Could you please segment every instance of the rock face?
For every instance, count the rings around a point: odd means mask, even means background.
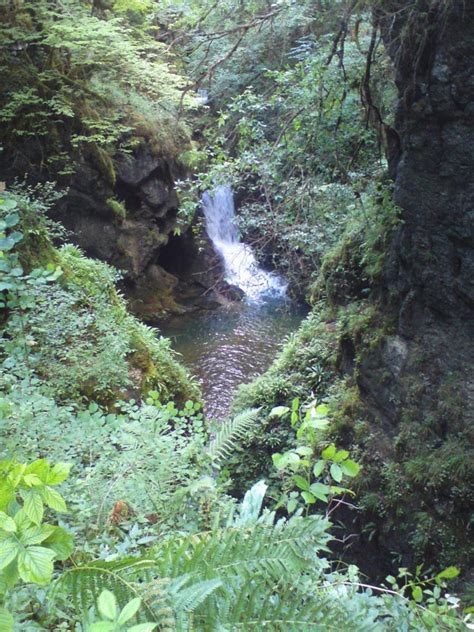
[[[474,4],[460,3],[432,3],[432,11],[418,16],[419,22],[407,25],[403,17],[389,27],[385,24],[385,37],[396,68],[399,99],[396,126],[401,142],[401,150],[395,169],[395,201],[403,210],[403,225],[396,235],[385,277],[389,303],[398,313],[398,334],[405,350],[402,365],[396,352],[394,378],[401,377],[408,371],[415,356],[422,365],[428,381],[427,396],[432,408],[435,401],[442,405],[442,383],[455,373],[465,408],[463,415],[467,423],[474,420],[474,95],[474,72],[472,61],[474,50]],[[391,11],[399,10],[403,3],[392,2]],[[403,28],[410,30],[400,38]]]
[[[400,140],[400,152],[391,165],[395,178],[395,202],[401,207],[403,224],[395,236],[384,274],[382,296],[385,311],[395,324],[395,332],[374,350],[362,350],[357,380],[363,399],[380,422],[372,424],[372,432],[392,437],[390,454],[379,455],[393,470],[392,485],[399,484],[399,522],[394,512],[387,519],[400,540],[381,542],[389,550],[412,551],[418,547],[422,555],[442,563],[458,561],[466,567],[468,561],[469,517],[473,507],[472,476],[472,453],[474,425],[474,69],[472,62],[474,51],[474,4],[470,2],[421,2],[426,12],[404,11],[404,1],[383,2],[382,27],[387,48],[394,62],[399,93],[396,127]],[[381,482],[380,505],[392,492]]]
[[[118,156],[112,174],[106,174],[91,161],[83,162],[70,187],[68,194],[62,201],[55,215],[71,232],[73,240],[90,256],[106,261],[121,271],[124,276],[123,287],[132,311],[147,322],[159,321],[165,315],[199,307],[211,307],[219,301],[226,284],[222,281],[223,270],[218,258],[210,250],[204,234],[199,237],[200,248],[192,230],[184,230],[183,238],[174,235],[177,226],[178,198],[174,185],[175,179],[186,176],[179,168],[152,154],[145,146],[141,146],[131,155]]]

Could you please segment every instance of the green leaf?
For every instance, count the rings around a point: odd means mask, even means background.
[[[274,467],[276,467],[278,469],[283,469],[284,466],[280,465],[282,464],[283,455],[280,453],[276,453],[272,454],[272,460]]]
[[[141,599],[137,597],[126,604],[120,613],[117,622],[120,625],[122,625],[131,619],[138,611],[140,607],[141,603]]]
[[[53,560],[55,556],[54,552],[46,548],[38,546],[32,546],[25,549],[21,550],[18,556],[18,569],[21,579],[26,582],[31,582],[41,584],[47,584],[51,579],[53,568]]]
[[[412,596],[414,600],[418,603],[422,601],[423,597],[423,592],[420,586],[415,586],[412,591]]]
[[[308,446],[300,446],[295,449],[295,451],[296,453],[302,456],[311,456],[313,453],[313,449]]]
[[[88,626],[88,632],[115,632],[116,628],[116,627],[115,623],[111,622],[95,622],[97,623],[93,623],[89,628]]]
[[[61,527],[54,527],[53,533],[42,543],[47,547],[54,551],[56,559],[63,561],[69,558],[74,549],[74,542],[72,534],[71,534]]]
[[[99,596],[97,603],[98,608],[100,615],[112,621],[116,619],[118,612],[117,602],[115,596],[111,592],[107,590],[103,590]]]
[[[31,474],[26,474],[23,478],[24,483],[29,487],[38,486],[40,486],[44,484],[42,480],[39,478],[37,474],[29,473]]]
[[[349,452],[346,450],[339,450],[334,457],[334,462],[339,463],[342,461],[343,461],[349,457]]]
[[[330,486],[320,483],[313,483],[310,487],[310,491],[315,497],[324,502],[328,502],[328,496],[327,496],[330,492]]]
[[[303,491],[302,493],[301,491],[301,495],[304,499],[307,504],[314,504],[316,501],[316,499],[314,495],[307,491]]]
[[[292,498],[288,501],[287,506],[287,510],[290,514],[294,512],[298,504],[297,500],[294,498]]]
[[[42,543],[50,536],[53,531],[54,531],[55,527],[51,525],[43,525],[37,526],[30,527],[24,530],[20,535],[20,541],[23,546],[29,546]]]
[[[4,211],[10,211],[16,208],[17,208],[17,201],[10,197],[3,197],[1,198],[0,199],[0,208]]]
[[[11,228],[17,225],[20,221],[20,216],[19,214],[15,212],[10,214],[5,217],[4,216],[4,220],[6,227]]]
[[[286,457],[288,464],[295,466],[299,465],[301,461],[300,457],[296,452],[292,451],[288,451],[282,456]]]
[[[17,531],[17,526],[14,520],[4,512],[0,510],[0,529],[10,533],[13,533]]]
[[[443,570],[439,573],[436,575],[436,579],[440,580],[445,579],[452,579],[456,578],[459,574],[460,572],[459,568],[458,568],[454,566],[450,566]]]
[[[24,505],[23,507],[24,511],[31,521],[37,525],[39,525],[42,521],[44,513],[44,509],[43,502],[41,496],[39,492],[35,490],[31,490],[25,495],[24,500]]]
[[[297,486],[302,490],[307,491],[309,490],[310,485],[308,481],[304,478],[298,474],[294,474],[292,477]]]
[[[14,621],[13,617],[9,611],[4,608],[0,607],[0,630],[3,632],[13,632],[14,626]]]
[[[318,405],[315,410],[316,410],[317,414],[321,416],[327,416],[329,413],[329,408],[327,405],[323,404],[319,405]]]
[[[60,513],[63,513],[67,511],[67,507],[65,502],[62,496],[55,490],[49,487],[46,487],[41,490],[42,497],[45,503],[52,509]]]
[[[50,470],[50,465],[47,459],[38,459],[32,463],[27,466],[25,470],[25,474],[29,474],[31,473],[35,474],[44,482],[46,482],[46,479]]]
[[[357,476],[357,475],[361,469],[359,464],[352,460],[348,459],[340,464],[340,466],[343,472],[346,476],[353,477]]]
[[[21,549],[20,545],[17,541],[13,540],[2,540],[0,547],[0,570],[5,568],[14,560]]]
[[[343,474],[340,466],[336,463],[332,463],[330,467],[330,473],[332,477],[336,482],[340,482],[342,479]]]
[[[327,463],[323,460],[319,460],[314,464],[313,469],[313,473],[315,477],[319,477],[323,471]]]
[[[72,465],[68,463],[57,463],[51,470],[48,474],[45,481],[47,485],[56,485],[62,482],[68,478]]]
[[[322,455],[323,459],[328,460],[332,459],[336,453],[336,448],[334,444],[332,444],[326,448],[322,451]]]
[[[352,491],[346,488],[337,486],[330,486],[330,493],[331,493],[335,495],[340,495],[348,493],[352,495],[356,495]]]
[[[8,251],[12,250],[15,245],[16,242],[12,239],[8,238],[0,237],[0,251]]]
[[[32,521],[31,520],[26,513],[22,507],[15,515],[14,518],[15,523],[20,531],[23,531],[31,526]]]
[[[281,417],[288,413],[290,410],[288,407],[284,406],[278,406],[273,408],[270,412],[269,416],[272,417]]]

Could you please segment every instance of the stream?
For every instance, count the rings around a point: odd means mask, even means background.
[[[235,222],[235,211],[231,187],[220,185],[212,193],[206,192],[202,200],[207,232],[216,250],[224,262],[226,280],[244,291],[244,300],[206,313],[181,315],[170,318],[160,327],[162,334],[170,338],[174,349],[182,356],[181,361],[197,379],[202,390],[206,413],[209,418],[221,419],[227,416],[238,385],[254,380],[267,369],[289,334],[295,330],[308,311],[303,306],[295,304],[286,294],[287,286],[283,278],[274,273],[263,270],[258,264],[250,246],[241,242]]]

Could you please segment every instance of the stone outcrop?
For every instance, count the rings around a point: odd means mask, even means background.
[[[474,72],[472,64],[474,49],[474,5],[470,3],[426,3],[430,10],[417,15],[400,12],[396,21],[392,16],[404,4],[396,0],[383,9],[389,14],[383,26],[386,43],[395,65],[399,99],[395,126],[400,139],[400,153],[394,166],[395,180],[394,200],[401,207],[403,224],[394,237],[384,279],[387,307],[397,313],[397,344],[380,353],[380,362],[392,374],[391,407],[383,407],[389,417],[397,421],[406,399],[407,384],[403,382],[410,375],[424,376],[427,384],[417,405],[426,415],[435,408],[442,408],[446,382],[455,379],[463,407],[462,416],[467,427],[474,422]],[[367,391],[377,398],[377,389],[372,379],[364,382]]]
[[[83,161],[65,197],[54,214],[71,233],[72,238],[89,256],[107,261],[123,273],[123,289],[128,299],[131,311],[148,322],[157,322],[167,314],[202,308],[211,308],[233,293],[223,280],[223,271],[220,261],[213,251],[203,231],[197,238],[189,227],[180,227],[183,236],[176,236],[178,203],[174,182],[186,175],[179,168],[152,154],[146,146],[141,146],[134,153],[117,157],[110,177],[92,161]]]

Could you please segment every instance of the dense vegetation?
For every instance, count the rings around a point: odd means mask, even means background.
[[[436,382],[442,406],[429,396],[427,368],[436,353],[415,336],[418,354],[405,374],[400,367],[407,356],[394,307],[398,296],[389,281],[396,257],[394,247],[409,216],[393,197],[398,95],[413,43],[421,75],[431,35],[450,22],[451,1],[374,2],[187,0],[8,0],[0,12],[0,62],[5,78],[0,96],[1,145],[0,258],[0,630],[168,631],[175,630],[461,630],[470,625],[468,532],[472,505],[472,440],[461,377],[451,364]],[[144,251],[170,305],[170,280],[152,257],[164,247],[184,250],[175,256],[189,259],[185,237],[200,232],[199,193],[218,182],[232,182],[239,201],[239,226],[262,262],[285,273],[293,296],[311,303],[311,313],[265,375],[238,391],[232,418],[212,423],[204,417],[199,388],[180,364],[168,341],[129,313],[123,292]],[[57,218],[75,226],[69,214],[79,215],[93,197],[102,230],[117,239],[99,250],[93,226],[88,251],[110,252],[105,261],[89,257],[75,244],[82,235],[66,231]],[[447,582],[453,581],[465,599],[452,596]],[[200,103],[195,90],[208,90],[208,104]],[[125,261],[123,274],[106,261]],[[179,189],[180,209],[168,197]]]

